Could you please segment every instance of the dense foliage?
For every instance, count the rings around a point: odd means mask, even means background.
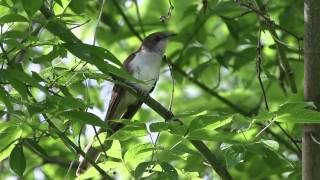
[[[169,42],[158,85],[151,96],[174,113],[175,118],[164,121],[160,115],[145,105],[130,122],[123,120],[127,125],[115,134],[106,138],[113,140],[112,146],[106,151],[107,158],[103,155],[98,165],[112,177],[123,179],[144,178],[149,179],[215,179],[220,177],[202,152],[191,144],[190,140],[202,140],[217,158],[216,163],[227,170],[234,179],[301,179],[301,152],[300,148],[301,136],[300,124],[319,121],[320,114],[311,110],[314,104],[303,102],[303,22],[302,1],[254,0],[197,0],[193,1],[179,0],[91,0],[0,0],[1,47],[0,66],[0,180],[13,176],[20,176],[24,179],[74,179],[80,151],[95,135],[93,125],[97,127],[107,127],[103,121],[109,100],[112,83],[122,83],[114,80],[111,76],[132,79],[122,68],[121,63],[127,56],[138,48],[145,35],[159,31],[174,32],[179,35]],[[87,172],[77,178],[79,179],[98,177],[100,173],[92,166]],[[184,123],[173,121],[178,118]]]

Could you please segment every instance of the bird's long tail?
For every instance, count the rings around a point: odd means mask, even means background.
[[[100,150],[93,146],[93,140],[91,143],[87,144],[87,145],[84,150],[85,154],[86,154],[86,158],[91,159],[95,161],[97,161],[101,153],[101,150]],[[79,158],[83,160],[80,160],[80,161],[79,165],[77,169],[76,174],[78,176],[84,172],[88,167],[89,166],[88,162],[83,158],[85,157],[81,157]]]

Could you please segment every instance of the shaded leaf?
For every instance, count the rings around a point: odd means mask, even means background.
[[[1,17],[0,18],[0,24],[10,23],[17,22],[28,22],[28,18],[27,20],[24,16],[17,14],[9,14],[5,15]]]
[[[10,168],[18,175],[22,177],[26,167],[26,160],[23,151],[23,146],[21,144],[17,144],[13,150],[12,151],[10,155]]]
[[[24,10],[25,10],[29,17],[33,16],[36,11],[40,8],[43,2],[43,0],[21,0],[23,5]]]
[[[71,120],[80,122],[86,124],[102,127],[104,128],[108,128],[108,127],[107,123],[103,121],[97,116],[91,113],[82,111],[65,111],[67,112],[60,113],[60,115],[69,118]]]

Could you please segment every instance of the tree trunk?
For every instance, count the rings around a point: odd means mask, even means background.
[[[304,10],[305,27],[304,44],[305,45],[304,52],[304,93],[305,101],[310,101],[314,102],[316,106],[318,111],[320,110],[320,0],[305,0],[304,5],[305,5]],[[320,124],[309,124],[303,126],[302,153],[302,172],[303,180],[313,180],[320,179],[320,144],[317,143],[320,141]]]

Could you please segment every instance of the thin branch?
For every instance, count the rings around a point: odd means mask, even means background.
[[[218,82],[217,80],[216,85],[211,89],[213,90],[217,90],[215,89],[219,88],[221,81],[221,66],[222,65],[218,64],[219,68],[218,66]]]
[[[160,20],[162,23],[166,23],[164,22],[166,21],[171,17],[174,7],[171,1],[172,0],[168,0],[169,2],[169,6],[170,4],[168,11],[166,15],[164,15],[160,16]]]
[[[172,64],[166,59],[166,56],[164,56],[163,60],[166,62],[169,68],[171,78],[172,84],[171,97],[170,99],[169,110],[172,111],[173,101],[174,98],[175,82],[173,74]]]
[[[23,145],[29,149],[42,159],[43,163],[47,163],[61,165],[59,166],[69,167],[69,165],[72,161],[71,160],[67,160],[64,158],[53,156],[46,156],[40,153],[36,150],[34,149],[32,145],[27,142],[29,141],[23,141]],[[74,162],[72,166],[73,169],[76,169],[79,163],[78,162]]]
[[[257,54],[257,62],[256,66],[257,72],[257,77],[262,91],[265,105],[267,111],[270,111],[268,103],[267,97],[263,83],[261,77],[261,72],[262,54],[261,36],[261,30],[259,30],[258,37]],[[301,150],[299,146],[291,136],[280,124],[281,123],[276,122],[275,123],[281,130],[290,140],[296,147],[300,154],[301,154]],[[272,121],[256,135],[258,136],[260,134],[270,126],[274,120],[270,120]]]
[[[261,31],[260,29],[258,33],[258,37],[257,54],[257,59],[256,66],[258,82],[259,82],[263,95],[265,106],[267,110],[268,112],[269,110],[269,108],[266,94],[265,90],[261,77],[261,69],[262,57],[261,50],[262,52],[261,36]]]
[[[137,18],[138,16],[138,20],[141,30],[141,31],[143,35],[144,38],[146,36],[144,28],[141,17],[139,8],[137,0],[133,0],[134,4],[135,3]]]
[[[99,16],[98,17],[96,26],[94,32],[93,45],[95,45],[96,41],[96,35],[97,29],[99,25],[103,10],[105,2],[105,0],[102,0],[102,3],[101,8],[99,12]]]
[[[261,11],[260,10],[255,8],[250,4],[245,3],[238,1],[240,0],[235,0],[235,2],[241,6],[246,8],[254,12],[263,19],[269,24],[274,27],[283,31],[299,40],[303,40],[303,37],[301,37],[293,33],[287,29],[276,23],[267,16]]]
[[[119,12],[124,20],[128,27],[140,41],[143,41],[143,39],[139,34],[134,28],[130,22],[130,21],[127,17],[124,12],[121,8],[120,5],[119,5],[117,0],[112,0],[112,1]]]

